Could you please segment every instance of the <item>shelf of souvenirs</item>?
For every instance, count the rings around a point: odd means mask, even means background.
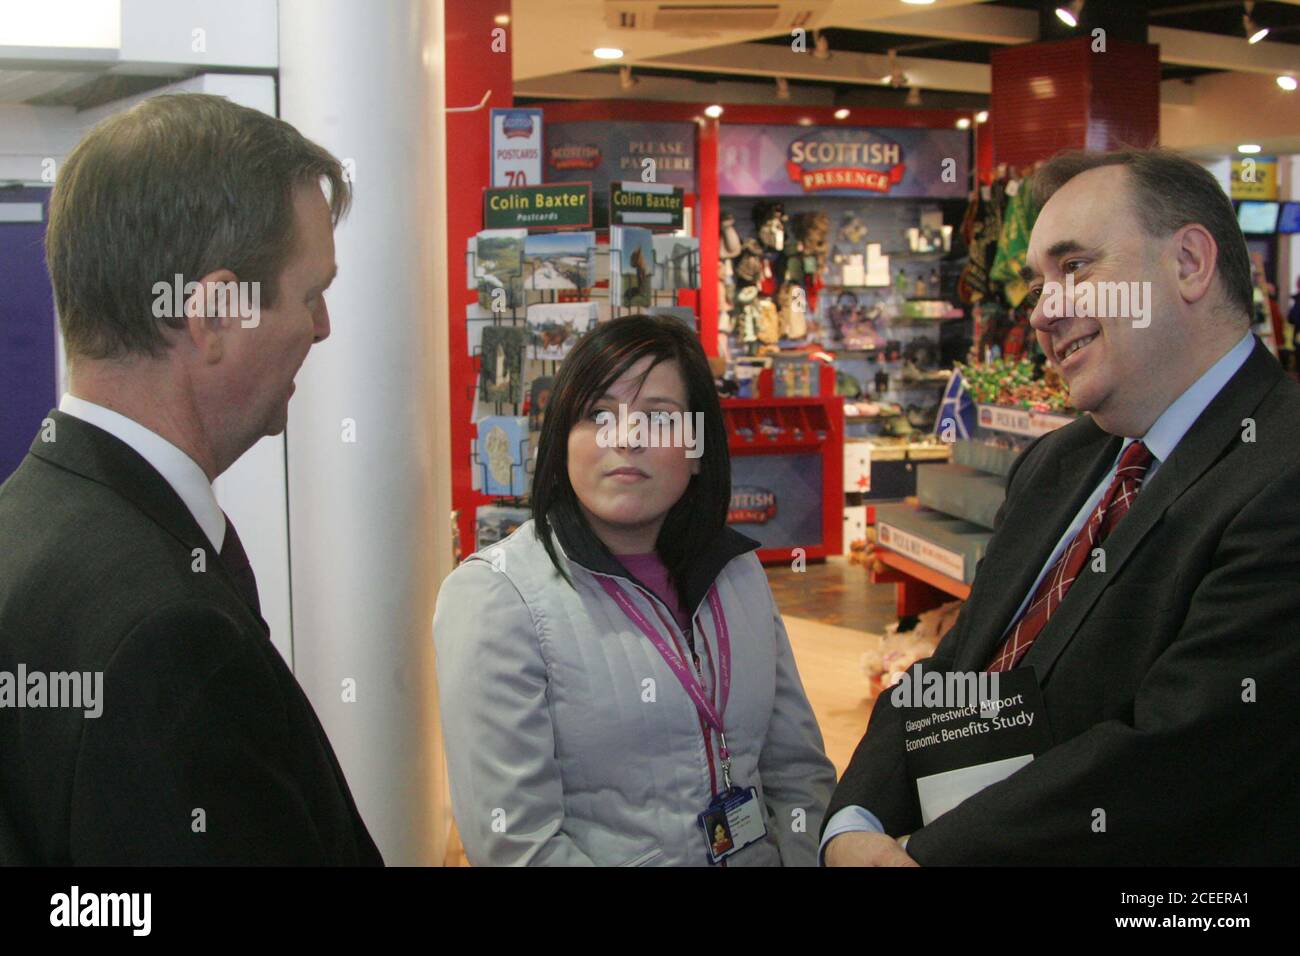
[[[930,296],[908,296],[903,298],[903,313],[892,317],[883,317],[878,321],[887,325],[934,325],[944,321],[964,320],[968,317],[965,309],[942,297]],[[838,292],[880,291],[885,286],[845,285],[829,285],[825,287],[832,295]]]
[[[1069,403],[1068,387],[1056,371],[1048,366],[1039,373],[1031,359],[999,359],[973,365],[958,365],[957,370],[962,376],[965,389],[976,407],[976,422],[980,429],[1022,437],[1036,437],[1073,422],[1079,414]]]

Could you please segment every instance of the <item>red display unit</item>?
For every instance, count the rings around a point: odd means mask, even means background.
[[[763,563],[788,563],[800,555],[809,560],[822,560],[828,555],[842,553],[843,515],[843,399],[835,393],[835,369],[819,362],[817,397],[775,397],[772,369],[764,369],[757,378],[757,398],[726,398],[721,401],[732,464],[732,499],[730,525],[761,542],[757,555]]]

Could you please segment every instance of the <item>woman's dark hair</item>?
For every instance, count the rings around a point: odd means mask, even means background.
[[[675,361],[686,386],[688,413],[703,412],[703,430],[698,435],[702,450],[700,473],[692,475],[684,493],[668,512],[657,538],[656,549],[680,593],[684,593],[685,573],[691,562],[725,528],[731,493],[730,461],[721,409],[708,361],[696,334],[675,318],[634,315],[603,322],[580,340],[559,368],[541,431],[532,489],[532,507],[535,529],[558,572],[572,585],[558,558],[551,534],[553,510],[563,509],[570,520],[581,524],[599,542],[579,506],[568,474],[568,440],[571,429],[586,416],[591,406],[631,367],[649,355],[654,358],[646,372],[665,361]]]

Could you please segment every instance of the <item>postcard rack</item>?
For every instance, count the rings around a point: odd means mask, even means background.
[[[518,461],[511,461],[511,475],[509,487],[516,487],[516,468],[525,475],[532,475],[533,471],[528,468],[530,462],[529,447],[529,439],[525,437],[518,442]],[[475,467],[481,468],[482,481],[480,488],[483,494],[487,494],[486,490],[489,486],[489,470],[491,463],[481,458],[478,449],[478,438],[471,441],[471,459]],[[522,506],[527,500],[528,495],[504,495],[492,494],[491,497],[500,504]]]

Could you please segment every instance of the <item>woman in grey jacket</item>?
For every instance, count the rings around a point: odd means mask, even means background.
[[[731,471],[722,415],[706,358],[696,336],[676,319],[633,316],[601,324],[578,343],[559,371],[539,441],[530,520],[504,540],[470,556],[442,583],[434,620],[439,690],[454,813],[468,858],[473,865],[817,865],[817,834],[836,779],[796,669],[788,638],[751,540],[727,526]]]

